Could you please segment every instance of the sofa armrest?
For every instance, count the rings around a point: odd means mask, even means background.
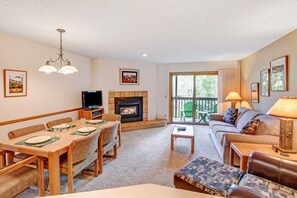
[[[277,157],[268,155],[263,153],[255,152],[254,152],[250,154],[248,162],[248,173],[261,177],[265,178],[271,181],[287,186],[292,188],[297,189],[297,162],[291,161]]]
[[[235,142],[252,143],[263,144],[278,144],[279,140],[279,137],[275,136],[267,135],[248,135],[242,134],[226,133],[223,138],[223,151],[224,163],[229,164],[230,142]]]
[[[214,113],[210,113],[209,116],[210,121],[213,120],[218,121],[222,121],[222,119],[224,115],[225,114]]]
[[[233,184],[229,190],[228,193],[228,197],[231,198],[264,198],[261,195],[257,194],[250,189],[242,186],[240,186]]]

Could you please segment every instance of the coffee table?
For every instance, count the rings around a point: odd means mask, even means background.
[[[194,127],[192,126],[180,125],[176,125],[178,126],[175,126],[171,134],[171,150],[174,150],[174,139],[179,138],[184,138],[191,139],[191,152],[194,153],[195,139]],[[178,127],[186,127],[186,130],[184,131],[180,131],[179,132]]]
[[[246,172],[247,170],[247,163],[249,155],[254,151],[267,154],[273,156],[293,161],[297,161],[297,154],[295,154],[289,153],[289,156],[286,156],[280,155],[280,152],[274,152],[271,147],[272,147],[272,145],[264,144],[243,143],[237,142],[232,142],[230,146],[230,151],[229,164],[232,165],[234,164],[234,154],[236,154],[239,156],[240,160],[240,169]]]

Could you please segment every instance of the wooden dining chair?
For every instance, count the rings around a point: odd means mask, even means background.
[[[60,168],[61,172],[68,175],[68,190],[70,193],[73,192],[73,177],[79,173],[88,166],[92,163],[94,162],[94,174],[97,178],[99,169],[98,164],[98,141],[101,131],[95,131],[97,132],[92,132],[92,133],[79,139],[73,141],[69,147],[66,159],[62,159],[61,163],[60,164]]]
[[[105,155],[108,157],[110,157],[110,155],[106,155],[109,151],[113,151],[113,155],[112,156],[115,160],[117,157],[117,136],[118,132],[117,130],[119,126],[120,122],[118,121],[117,121],[112,124],[102,129],[102,135],[100,135],[99,142],[99,148],[98,146],[99,152],[99,156],[98,154],[99,162],[99,173],[101,174],[103,171],[103,156]]]
[[[102,120],[111,121],[121,121],[121,115],[116,114],[106,113],[107,114],[102,114]],[[121,124],[119,124],[118,131],[118,136],[119,146],[121,146]]]
[[[63,118],[51,121],[46,123],[47,128],[52,128],[53,126],[60,125],[60,124],[73,122],[72,118],[70,117],[65,117],[67,118]]]
[[[19,137],[33,133],[44,130],[46,129],[44,124],[37,124],[39,125],[35,125],[27,127],[14,130],[10,131],[8,134],[9,139],[13,139]],[[20,159],[24,159],[32,155],[29,155],[21,153],[15,153],[14,160],[14,161],[18,161]],[[13,159],[8,159],[11,160]],[[8,162],[11,163],[13,162]]]
[[[39,125],[35,125],[27,127],[14,130],[10,131],[8,134],[9,139],[13,139],[19,137],[33,133],[44,130],[46,129],[44,125],[42,124],[37,124]]]
[[[1,169],[0,170],[0,192],[1,198],[8,198],[13,197],[30,187],[30,185],[32,185],[38,183],[38,186],[39,196],[43,196],[44,194],[44,163],[43,159],[35,156],[30,157]],[[33,168],[25,165],[38,161],[38,169]]]

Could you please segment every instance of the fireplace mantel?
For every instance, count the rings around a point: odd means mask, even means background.
[[[114,114],[115,112],[115,98],[118,97],[143,97],[143,119],[144,121],[148,120],[148,91],[109,91],[108,96],[109,101],[108,102],[108,112]]]

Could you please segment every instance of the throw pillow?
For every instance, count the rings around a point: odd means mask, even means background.
[[[236,108],[229,108],[225,113],[222,119],[223,121],[234,125],[238,115],[238,109]]]
[[[259,126],[261,123],[259,119],[255,119],[251,121],[246,124],[243,128],[240,133],[242,134],[253,135],[255,134],[256,130]]]

